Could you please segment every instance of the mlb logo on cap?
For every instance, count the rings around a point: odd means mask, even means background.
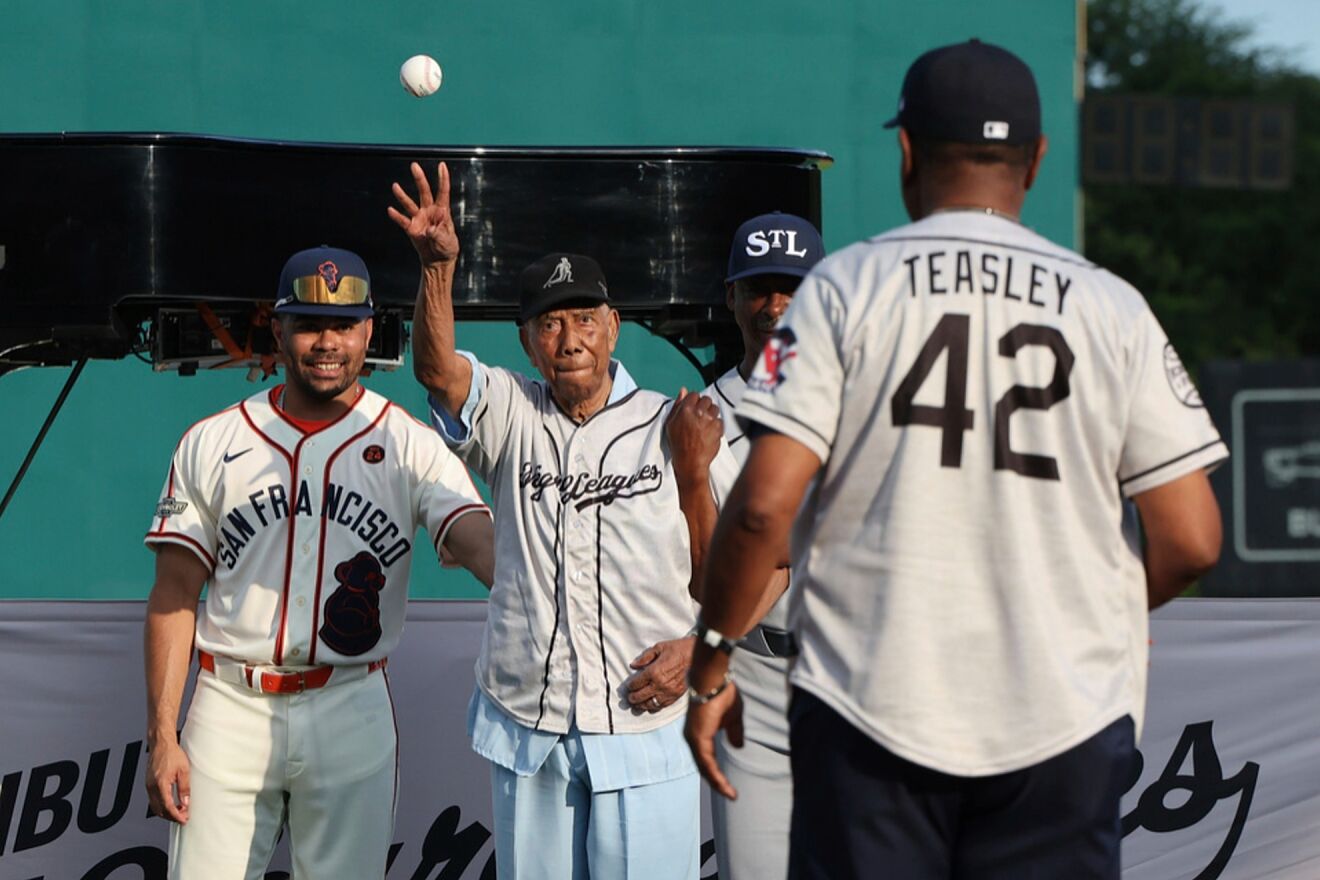
[[[730,251],[726,283],[753,276],[767,274],[783,274],[803,277],[824,257],[824,247],[820,234],[812,223],[797,215],[776,212],[755,217],[743,223],[735,233]]]

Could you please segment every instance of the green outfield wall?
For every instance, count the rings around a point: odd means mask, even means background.
[[[635,0],[412,2],[348,0],[100,0],[10,0],[0,23],[0,132],[163,131],[314,141],[409,144],[561,145],[736,145],[787,146],[825,150],[837,161],[823,176],[823,231],[830,250],[904,221],[897,185],[898,154],[893,134],[880,126],[894,111],[903,71],[921,50],[974,36],[1012,48],[1032,66],[1039,79],[1050,152],[1023,219],[1043,234],[1068,246],[1076,240],[1078,8],[1072,0],[917,0],[654,2]],[[90,362],[0,525],[0,598],[137,599],[147,595],[153,559],[141,544],[175,442],[191,423],[259,389],[238,369],[182,378],[130,360]],[[40,367],[0,376],[0,492],[7,486],[70,370]],[[671,393],[701,383],[696,371],[666,343],[630,325],[617,352],[641,384]],[[462,324],[458,340],[488,362],[528,368],[511,325]],[[441,572],[427,553],[417,554],[411,591],[417,597],[471,597],[483,591],[466,573]],[[444,70],[444,86],[430,99],[413,99],[397,83],[400,62],[419,51],[436,56]],[[369,385],[423,416],[426,400],[407,369],[370,376]],[[381,223],[389,195],[381,193]]]

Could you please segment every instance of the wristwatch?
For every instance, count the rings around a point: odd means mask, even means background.
[[[698,640],[712,648],[730,655],[736,646],[736,642],[729,639],[718,631],[710,628],[702,621],[698,620],[695,634]]]

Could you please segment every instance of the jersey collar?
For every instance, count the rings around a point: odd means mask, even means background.
[[[611,358],[609,369],[612,381],[612,387],[606,406],[612,405],[637,390],[638,386],[621,362]]]

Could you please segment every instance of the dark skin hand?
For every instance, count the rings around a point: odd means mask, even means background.
[[[709,467],[719,450],[720,439],[723,435],[723,425],[718,406],[708,398],[700,394],[689,392],[684,388],[680,393],[666,420],[666,432],[673,455],[675,475],[680,485],[707,480]]]

